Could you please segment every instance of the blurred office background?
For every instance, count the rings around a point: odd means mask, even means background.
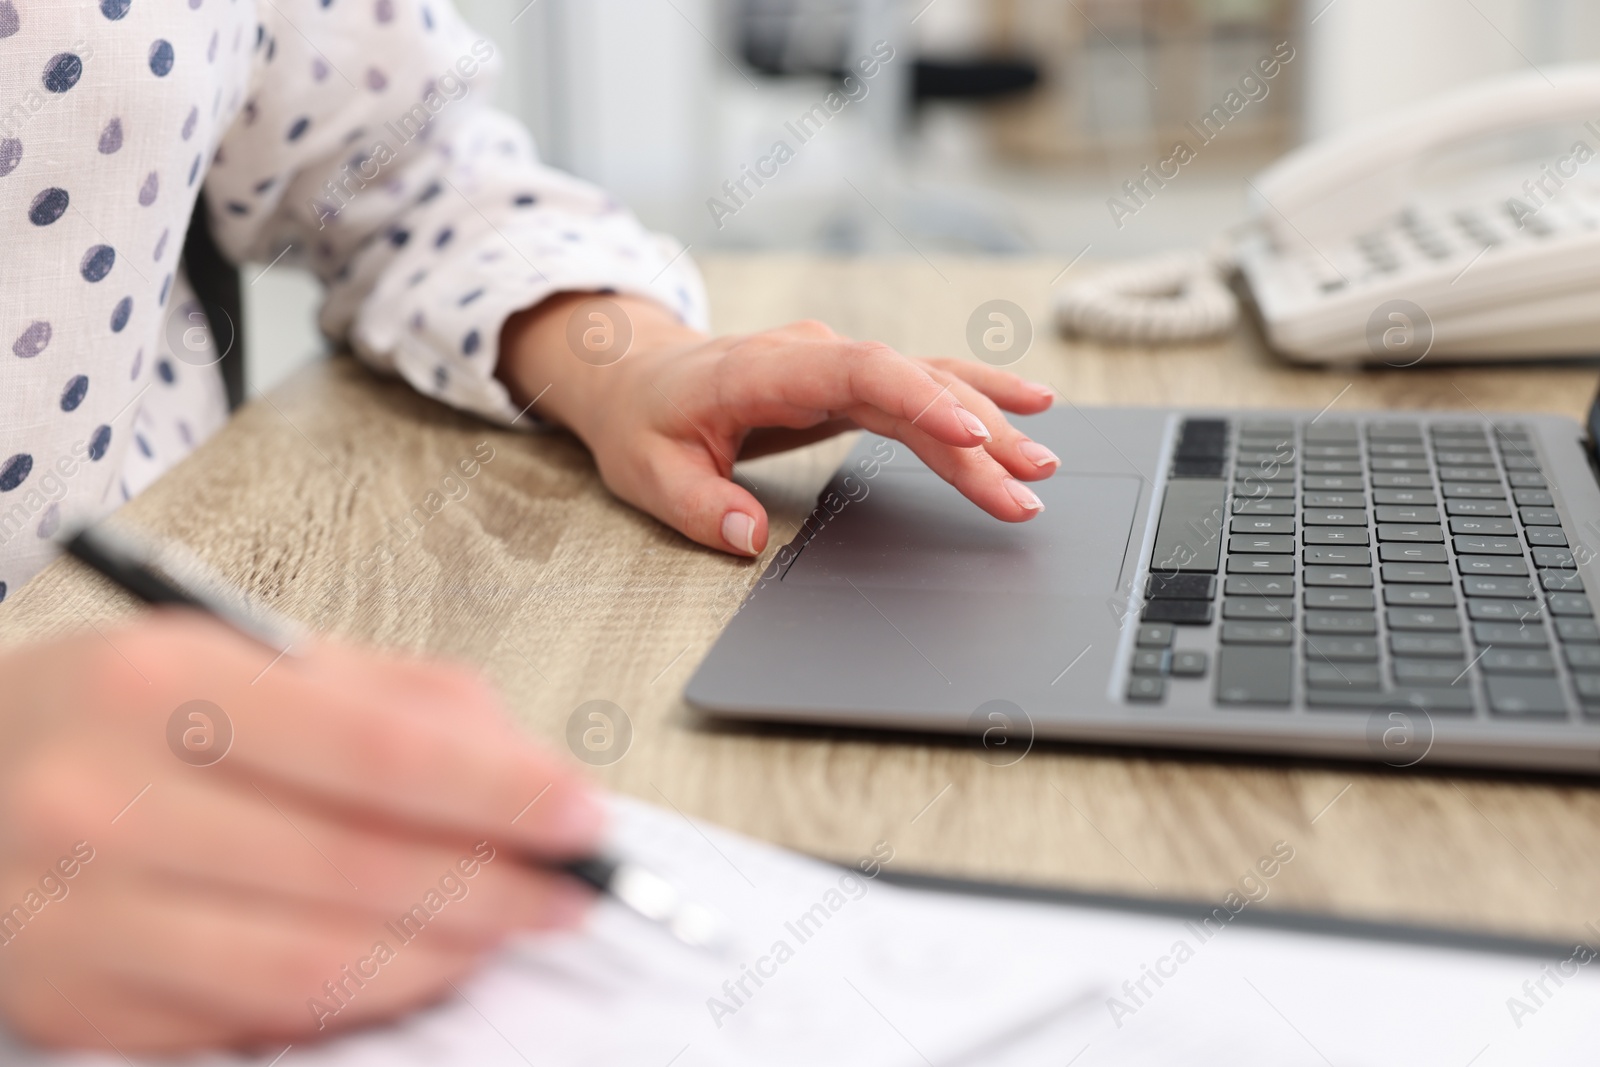
[[[672,232],[701,255],[719,250],[927,255],[953,252],[1109,258],[1204,244],[1244,215],[1243,178],[1294,146],[1471,80],[1536,67],[1600,59],[1600,3],[1580,0],[455,0],[468,19],[498,45],[506,62],[497,100],[530,125],[547,160],[607,187],[654,228]],[[323,347],[312,321],[319,291],[310,277],[279,267],[245,288],[253,386],[268,387]],[[1282,42],[1294,58],[1206,145],[1186,127],[1216,106]],[[1167,158],[1180,138],[1198,150],[1196,158],[1118,227],[1106,205],[1127,179]],[[885,40],[895,57],[849,89],[853,100],[802,142],[788,126],[841,87],[840,76]],[[735,199],[724,189],[769,155],[781,139],[795,152],[759,189],[748,177]]]

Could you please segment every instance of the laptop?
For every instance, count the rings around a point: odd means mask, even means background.
[[[1039,740],[1356,759],[1409,767],[1420,763],[1600,772],[1600,639],[1592,595],[1600,589],[1600,499],[1593,431],[1600,422],[1599,398],[1589,427],[1555,416],[1080,408],[1067,403],[1017,424],[1065,459],[1053,478],[1033,485],[1047,509],[1027,524],[1004,524],[977,510],[898,442],[866,434],[835,474],[792,543],[778,552],[688,685],[685,698],[713,718],[968,734],[989,762],[1015,761]]]

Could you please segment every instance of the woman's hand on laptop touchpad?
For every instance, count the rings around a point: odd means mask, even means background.
[[[1052,390],[977,361],[910,358],[881,343],[844,338],[820,322],[802,322],[751,334],[709,337],[684,325],[670,312],[649,300],[623,296],[607,298],[627,314],[633,339],[625,357],[603,366],[574,356],[567,345],[568,321],[591,297],[574,294],[555,298],[510,321],[502,337],[501,375],[521,404],[540,396],[537,412],[568,427],[588,445],[610,490],[705,545],[743,555],[758,555],[768,542],[768,516],[754,496],[732,479],[733,461],[791,448],[859,427],[900,441],[987,513],[1006,521],[1023,522],[1043,509],[1038,497],[1021,482],[1053,475],[1060,460],[1010,424],[1005,413],[1034,414],[1051,407]]]

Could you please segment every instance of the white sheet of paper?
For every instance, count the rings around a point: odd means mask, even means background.
[[[1552,981],[1541,960],[1230,925],[1204,942],[1181,920],[1112,910],[1008,901],[895,887],[633,801],[617,801],[616,846],[722,912],[736,932],[736,944],[721,956],[687,949],[609,901],[598,907],[584,932],[519,942],[442,1004],[389,1026],[287,1051],[279,1067],[689,1067],[823,1065],[830,1067],[1061,1067],[1271,1064],[1275,1067],[1373,1065],[1487,1067],[1568,1062],[1576,1052],[1592,1053],[1600,1036],[1600,971],[1588,965]],[[2,1049],[4,1063],[36,1067],[113,1067],[117,1055],[46,1056]],[[273,1060],[212,1055],[160,1062],[195,1067],[253,1067]],[[1523,985],[1543,978],[1545,991],[1536,1004]],[[1508,1002],[1513,996],[1534,1009],[1514,1016]],[[1160,985],[1145,975],[1165,957]]]

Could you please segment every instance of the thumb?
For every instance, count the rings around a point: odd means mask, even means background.
[[[661,442],[651,449],[633,485],[619,495],[703,545],[743,556],[756,556],[765,548],[768,536],[767,513],[753,495],[725,476],[704,447],[675,442]]]

